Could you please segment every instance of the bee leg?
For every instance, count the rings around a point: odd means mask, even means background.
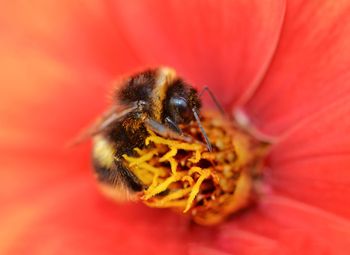
[[[183,134],[182,130],[178,127],[176,123],[168,117],[166,117],[165,120],[171,129],[177,133],[181,135]]]
[[[115,159],[110,168],[102,164],[96,159],[93,160],[93,165],[97,175],[98,180],[103,183],[112,186],[124,186],[130,190],[134,192],[140,191],[144,188],[141,182],[123,163],[120,159]]]
[[[193,142],[193,138],[182,133],[179,134],[161,123],[160,123],[153,119],[146,119],[145,121],[146,127],[153,131],[161,136],[174,139],[181,140],[187,142]]]

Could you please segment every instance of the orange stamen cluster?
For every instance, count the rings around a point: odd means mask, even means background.
[[[129,167],[147,188],[143,191],[140,197],[145,204],[151,207],[176,209],[191,216],[195,222],[204,225],[211,225],[219,223],[229,215],[251,204],[254,196],[253,187],[253,180],[259,173],[266,146],[240,129],[232,122],[214,113],[203,113],[201,121],[204,128],[213,147],[213,152],[208,151],[198,126],[194,123],[181,127],[184,133],[193,137],[193,143],[187,143],[158,136],[150,131],[150,135],[146,140],[146,149],[135,149],[137,156],[131,156],[123,155]]]

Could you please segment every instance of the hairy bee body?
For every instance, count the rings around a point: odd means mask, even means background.
[[[115,103],[122,107],[124,111],[111,110],[96,126],[94,132],[94,141],[92,157],[93,157],[93,165],[98,179],[101,183],[114,189],[125,189],[130,193],[134,193],[142,190],[145,186],[141,182],[129,169],[123,158],[123,155],[134,156],[134,148],[144,149],[146,137],[149,136],[148,130],[152,130],[163,136],[175,136],[184,137],[178,125],[188,123],[196,119],[192,113],[197,111],[201,108],[201,103],[196,90],[177,77],[174,70],[167,68],[157,68],[159,69],[150,70],[137,74],[128,78],[116,93]]]
[[[122,155],[126,154],[129,155],[133,155],[133,148],[143,148],[145,139],[146,139],[148,133],[145,127],[142,125],[138,128],[132,130],[125,128],[122,124],[124,123],[115,123],[112,130],[108,131],[104,134],[100,134],[94,138],[93,159],[93,165],[99,181],[105,184],[116,186],[123,186],[135,192],[142,190],[142,185],[134,174],[127,169],[123,162]]]

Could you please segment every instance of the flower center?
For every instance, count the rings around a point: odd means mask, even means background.
[[[203,225],[213,225],[221,222],[231,214],[249,206],[256,198],[253,186],[254,179],[261,175],[264,157],[267,151],[267,144],[260,141],[253,137],[233,122],[223,117],[219,113],[203,111],[201,121],[213,148],[211,152],[208,151],[200,130],[196,122],[181,126],[182,131],[193,138],[194,143],[187,143],[177,140],[163,138],[149,131],[150,135],[146,140],[146,147],[142,149],[136,148],[133,156],[123,156],[130,168],[146,187],[139,197],[142,202],[151,207],[164,208],[171,208],[188,215],[197,223]]]

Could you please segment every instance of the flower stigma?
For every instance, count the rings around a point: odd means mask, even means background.
[[[215,225],[225,220],[228,216],[253,204],[258,197],[254,187],[254,182],[261,176],[265,156],[269,147],[267,143],[260,141],[241,128],[233,121],[228,119],[218,112],[208,111],[202,111],[201,122],[213,147],[212,152],[208,151],[205,141],[196,122],[180,126],[182,132],[194,138],[192,143],[162,137],[149,130],[150,135],[146,138],[146,147],[142,149],[136,148],[134,156],[123,155],[130,169],[144,184],[145,188],[139,195],[139,199],[149,207],[162,208],[170,208],[187,215],[200,225]]]

